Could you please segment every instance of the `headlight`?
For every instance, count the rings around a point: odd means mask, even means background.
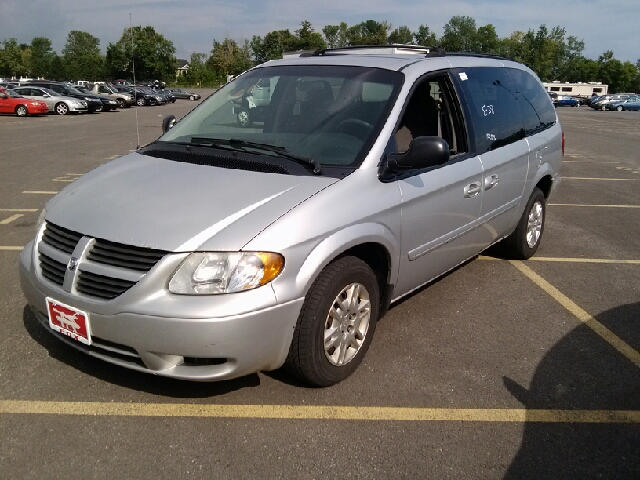
[[[233,293],[256,288],[271,281],[280,274],[284,266],[284,259],[280,254],[263,252],[197,252],[189,255],[183,263],[176,269],[168,285],[169,291],[173,293],[194,295],[205,294],[216,294]]]

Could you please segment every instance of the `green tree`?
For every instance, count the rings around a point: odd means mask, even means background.
[[[328,48],[336,48],[343,47],[348,45],[347,36],[348,25],[344,22],[342,22],[338,25],[329,25],[325,26],[322,30]]]
[[[86,32],[74,30],[69,32],[65,46],[63,50],[64,59],[68,77],[74,79],[96,80],[104,75],[104,61],[101,55],[99,45],[101,40]]]
[[[116,77],[130,78],[135,64],[135,78],[141,80],[173,80],[175,76],[175,49],[172,42],[159,33],[151,26],[142,27],[137,26],[125,29],[120,40],[114,44],[110,43],[107,48],[106,65],[109,72]]]
[[[606,51],[599,57],[598,62],[600,65],[599,72],[599,76],[602,82],[609,85],[609,91],[612,93],[627,93],[634,90],[638,72],[637,66],[627,61],[623,63],[619,60],[615,59],[612,51]]]
[[[305,20],[306,21],[301,22],[301,28],[295,31],[295,33],[298,38],[298,42],[297,49],[302,50],[314,50],[325,49],[327,46],[321,34],[317,32],[315,32],[310,22]]]
[[[436,34],[430,30],[430,28],[426,25],[421,24],[418,29],[414,34],[415,41],[417,45],[432,47],[436,46],[438,42],[437,41]]]
[[[348,28],[346,34],[347,40],[349,45],[383,45],[387,44],[387,36],[390,26],[387,22],[378,22],[374,20],[366,20],[366,21]]]
[[[248,41],[243,46],[239,46],[234,40],[226,38],[223,42],[218,42],[214,40],[211,55],[206,63],[210,70],[215,74],[216,80],[222,82],[226,81],[226,76],[239,74],[251,67],[250,51]]]
[[[392,31],[388,38],[388,44],[412,44],[414,40],[414,35],[407,26],[401,26]]]
[[[36,37],[31,42],[30,49],[29,70],[30,76],[50,78],[52,75],[52,62],[56,55],[52,48],[51,40],[45,37]]]
[[[453,16],[444,28],[444,34],[440,41],[441,45],[446,51],[455,52],[478,52],[476,22],[472,17],[466,16]]]
[[[490,24],[477,28],[475,43],[476,52],[481,53],[494,54],[498,53],[500,41],[494,26],[491,24]]]
[[[267,32],[263,40],[260,36],[254,36],[249,45],[250,50],[257,63],[262,63],[269,60],[282,58],[283,53],[287,51],[294,51],[298,49],[299,39],[287,29],[285,30]]]
[[[5,39],[2,43],[2,49],[0,49],[0,76],[5,77],[18,77],[26,75],[28,70],[27,66],[23,62],[23,53],[15,38],[11,38],[8,40]]]

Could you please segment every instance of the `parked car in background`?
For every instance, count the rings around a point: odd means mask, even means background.
[[[29,115],[34,115],[47,114],[49,110],[48,106],[44,101],[28,99],[20,95],[13,90],[0,87],[0,113],[5,113],[14,114],[21,117]]]
[[[169,89],[170,92],[178,99],[188,99],[193,101],[198,100],[202,97],[199,94],[190,92],[188,90],[182,89]]]
[[[99,112],[110,109],[110,107],[105,108],[100,97],[94,94],[85,92],[70,85],[60,82],[38,80],[36,81],[31,81],[24,86],[36,86],[49,89],[62,96],[71,97],[86,101],[89,113]]]
[[[631,111],[636,111],[640,110],[640,96],[633,96],[621,102],[613,102],[606,105],[607,110],[626,111],[633,110]]]
[[[592,102],[591,107],[597,110],[607,110],[607,105],[612,102],[614,103],[621,102],[636,94],[622,93],[620,94],[608,94],[600,97],[594,102]]]
[[[162,97],[152,90],[146,87],[134,86],[124,86],[120,87],[116,87],[119,91],[128,93],[134,97],[135,104],[139,106],[158,105],[165,103],[162,98]]]
[[[115,111],[119,106],[117,101],[105,96],[97,95],[90,90],[85,87],[79,86],[74,87],[84,94],[93,96],[99,100],[102,104],[102,111],[108,112],[109,111]]]
[[[133,96],[127,93],[119,92],[115,87],[110,85],[106,83],[95,83],[89,86],[90,91],[96,94],[110,98],[116,101],[119,108],[127,108],[131,106],[135,103]]]
[[[12,89],[16,93],[30,99],[42,101],[47,104],[50,112],[54,112],[60,115],[65,115],[69,113],[83,113],[88,111],[88,106],[86,101],[71,97],[63,96],[52,90],[46,88],[35,86],[22,86]]]
[[[558,95],[557,98],[557,106],[563,106],[576,107],[580,105],[580,102],[575,98],[570,96],[562,95]]]

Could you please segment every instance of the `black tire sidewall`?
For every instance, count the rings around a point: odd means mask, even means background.
[[[546,200],[544,195],[540,189],[535,187],[527,203],[522,216],[511,238],[512,242],[512,251],[513,255],[516,259],[525,260],[534,255],[540,244],[544,232],[544,228],[546,217]],[[542,222],[540,236],[534,247],[529,247],[526,239],[528,226],[528,219],[533,206],[536,202],[540,202],[542,206]]]
[[[373,338],[379,312],[380,296],[378,283],[374,273],[366,263],[355,257],[341,257],[325,268],[320,274],[308,292],[296,326],[296,330],[287,361],[287,365],[293,374],[310,385],[324,387],[333,385],[345,379],[355,371],[363,359]],[[324,331],[327,315],[336,297],[350,283],[359,283],[366,287],[370,297],[371,307],[369,326],[364,341],[355,357],[345,365],[335,366],[326,358],[324,350]]]

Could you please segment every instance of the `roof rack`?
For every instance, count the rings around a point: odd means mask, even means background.
[[[426,57],[462,56],[469,56],[482,58],[486,58],[515,61],[513,58],[503,55],[484,53],[462,52],[446,52],[442,47],[430,47],[417,45],[399,44],[390,44],[388,45],[365,45],[349,46],[317,50],[313,52],[306,52],[299,56],[323,56],[327,54],[339,54],[342,52],[348,52],[358,50],[371,50],[394,49],[400,51],[396,53],[424,53]]]
[[[306,56],[323,56],[327,54],[340,54],[341,52],[345,53],[357,50],[380,50],[384,49],[395,50],[401,51],[396,53],[424,53],[426,57],[437,56],[444,56],[446,52],[442,48],[436,47],[430,47],[417,45],[397,44],[390,44],[386,45],[361,45],[332,48],[317,50],[311,54],[303,55]]]

